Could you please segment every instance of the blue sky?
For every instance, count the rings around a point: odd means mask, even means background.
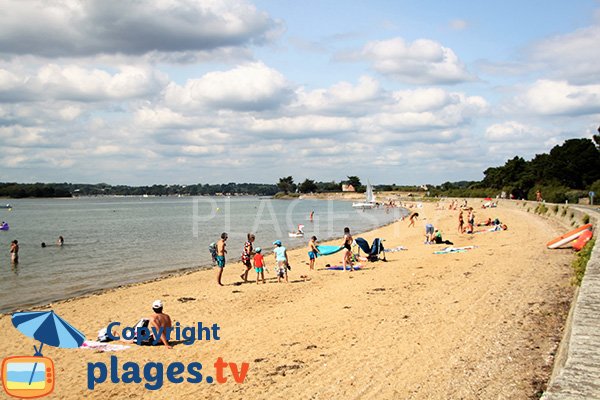
[[[418,184],[481,179],[486,167],[500,165],[517,154],[528,159],[570,138],[592,137],[600,123],[600,1],[526,1],[481,2],[467,1],[239,1],[160,0],[144,2],[103,1],[95,2],[25,0],[0,2],[0,181],[41,182],[103,182],[136,185],[159,183],[275,182],[282,176],[339,181],[352,174],[375,183]]]

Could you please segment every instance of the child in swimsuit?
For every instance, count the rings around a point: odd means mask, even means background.
[[[316,258],[317,258],[320,253],[319,252],[316,244],[317,240],[316,236],[312,236],[311,239],[308,244],[309,249],[308,253],[309,259],[310,270],[314,270],[314,266]]]
[[[264,276],[264,258],[262,254],[261,253],[261,249],[262,248],[258,247],[255,250],[255,254],[253,259],[254,263],[254,267],[257,274],[257,276],[256,283],[259,284],[259,278],[262,279],[262,283],[265,284],[266,282]]]

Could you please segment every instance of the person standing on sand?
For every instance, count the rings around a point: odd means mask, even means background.
[[[11,263],[14,264],[18,264],[19,260],[19,256],[18,255],[19,249],[18,240],[14,239],[11,243],[10,249],[11,259]]]
[[[254,263],[254,267],[257,274],[256,283],[259,284],[259,279],[262,279],[262,283],[265,284],[266,282],[264,276],[264,266],[265,268],[264,258],[260,251],[263,250],[259,247],[258,246],[255,250],[255,254],[253,258]]]
[[[316,244],[317,242],[317,238],[316,236],[312,236],[308,244],[308,246],[309,252],[308,250],[309,262],[310,270],[314,270],[314,266],[316,258],[317,258],[320,253],[318,249]]]
[[[464,220],[462,208],[459,213],[458,222],[458,233],[461,234],[464,232]]]
[[[226,246],[226,241],[228,237],[227,233],[223,232],[221,235],[221,239],[217,242],[216,247],[216,257],[215,257],[217,265],[217,281],[220,286],[224,286],[221,281],[223,270],[225,266],[225,254],[227,253]]]
[[[241,260],[244,265],[246,269],[240,276],[244,282],[248,282],[248,276],[249,272],[252,268],[251,258],[254,254],[253,247],[253,243],[255,239],[255,235],[251,233],[247,233],[247,240],[244,245],[243,251],[241,256]]]
[[[350,271],[354,270],[352,259],[352,252],[351,247],[354,240],[352,236],[348,227],[344,227],[344,241],[342,245],[345,249],[344,251],[343,266],[343,270],[345,271],[348,264],[350,267]]]

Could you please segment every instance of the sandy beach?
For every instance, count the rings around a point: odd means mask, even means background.
[[[477,221],[496,217],[509,226],[507,231],[466,235],[457,233],[457,211],[436,210],[435,204],[425,204],[415,228],[409,228],[406,220],[360,235],[370,242],[376,237],[384,238],[386,248],[404,246],[409,250],[387,253],[388,262],[363,263],[363,270],[351,272],[324,270],[324,264],[341,264],[341,254],[318,258],[316,271],[308,271],[306,249],[290,251],[290,284],[277,284],[272,271],[273,256],[265,257],[271,270],[265,285],[253,283],[237,284],[243,268],[238,260],[243,243],[228,243],[230,263],[224,268],[224,287],[216,286],[214,270],[205,270],[53,304],[49,307],[93,340],[99,330],[113,320],[132,326],[139,318],[150,314],[152,301],[160,298],[174,321],[186,326],[219,324],[220,340],[198,341],[192,345],[176,344],[172,350],[161,347],[133,347],[120,352],[102,353],[84,349],[73,350],[44,347],[44,355],[53,359],[56,369],[56,388],[50,398],[70,399],[95,398],[328,399],[533,399],[542,390],[549,375],[574,289],[570,284],[572,251],[547,249],[544,243],[561,233],[561,227],[532,214],[512,208],[479,209],[481,201],[473,201]],[[87,363],[110,363],[111,355],[117,356],[120,364],[131,361],[143,366],[149,362],[174,363],[202,362],[204,375],[214,375],[214,363],[220,356],[227,362],[250,363],[245,383],[236,384],[231,377],[225,384],[173,383],[165,379],[161,390],[147,391],[143,383],[101,383],[93,390],[87,389]],[[6,315],[0,318],[1,338],[0,356],[32,355],[35,341],[20,334]],[[463,253],[432,254],[446,245],[424,245],[424,223],[431,222],[456,246],[476,246]],[[270,250],[272,246],[257,237],[256,245]],[[299,276],[309,275],[307,282]]]

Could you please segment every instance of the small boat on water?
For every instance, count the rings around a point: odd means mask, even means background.
[[[5,209],[10,209],[13,207],[9,204],[5,204],[7,205],[1,205],[0,208]]]
[[[375,208],[379,205],[378,204],[375,200],[375,198],[372,187],[370,183],[371,182],[367,182],[366,193],[366,197],[365,202],[360,202],[354,203],[353,202],[352,207],[358,209],[371,209]]]

